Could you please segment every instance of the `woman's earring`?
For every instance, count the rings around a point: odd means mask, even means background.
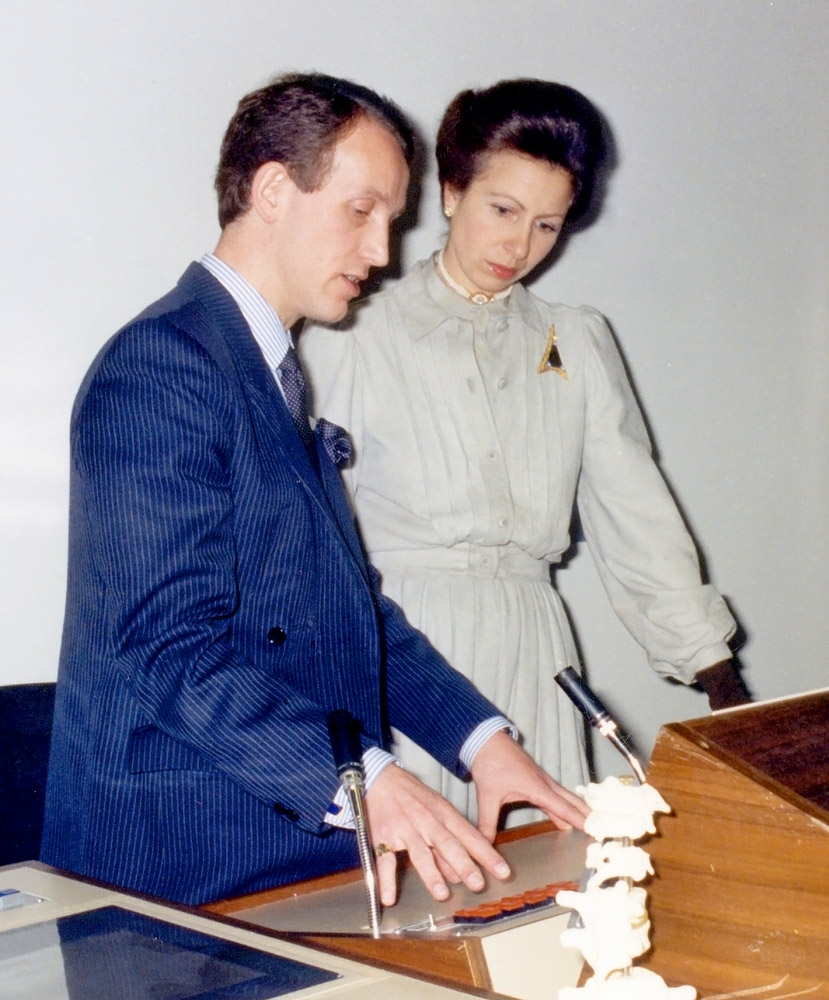
[[[446,218],[451,218],[453,214],[453,209],[448,206],[444,206],[443,212]]]

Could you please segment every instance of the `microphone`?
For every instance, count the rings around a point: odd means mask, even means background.
[[[379,938],[381,913],[374,854],[370,846],[368,824],[364,801],[365,789],[362,762],[362,749],[359,737],[360,726],[357,720],[346,710],[340,709],[327,714],[327,723],[332,752],[336,769],[352,810],[354,820],[358,852],[364,876],[370,927],[373,938]]]
[[[353,771],[357,771],[362,782],[362,749],[359,738],[359,724],[347,710],[334,710],[327,717],[327,723],[334,761],[338,776],[350,776]]]
[[[620,735],[618,726],[603,703],[571,666],[567,666],[554,675],[556,681],[586,718],[592,727],[596,728],[627,760],[640,784],[646,784],[646,778],[642,766],[623,741]]]

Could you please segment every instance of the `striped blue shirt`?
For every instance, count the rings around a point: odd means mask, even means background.
[[[226,263],[211,253],[205,253],[199,262],[215,277],[232,297],[238,306],[264,356],[266,363],[275,376],[279,385],[277,369],[292,343],[291,336],[274,310],[259,292],[236,271]]]

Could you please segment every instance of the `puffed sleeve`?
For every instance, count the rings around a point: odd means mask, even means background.
[[[699,670],[731,656],[727,643],[737,627],[723,599],[713,587],[702,582],[697,551],[664,480],[653,459],[647,432],[614,340],[603,318],[595,310],[583,309],[584,329],[585,428],[583,456],[577,503],[586,538],[612,606],[635,639],[643,646],[655,671],[690,684]]]

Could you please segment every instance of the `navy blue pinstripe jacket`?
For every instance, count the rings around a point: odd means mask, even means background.
[[[321,821],[337,785],[324,718],[332,708],[347,708],[362,722],[365,745],[385,745],[390,723],[412,736],[448,767],[458,770],[458,751],[471,730],[496,711],[408,625],[397,607],[380,595],[365,561],[337,470],[318,440],[319,474],[315,471],[271,374],[234,300],[201,266],[193,264],[174,290],[117,333],[99,354],[82,384],[73,410],[68,593],[58,684],[41,859],[54,865],[182,902],[194,903],[303,878],[357,862],[352,833],[329,828]]]

